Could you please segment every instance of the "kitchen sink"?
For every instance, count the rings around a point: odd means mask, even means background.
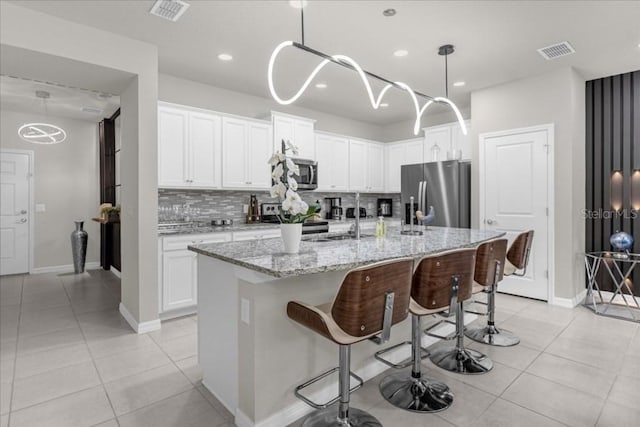
[[[346,240],[355,240],[356,236],[352,234],[338,234],[334,235],[312,236],[303,238],[303,241],[316,242],[326,242]],[[360,236],[361,240],[363,238],[374,237],[373,235],[367,234],[361,234]]]

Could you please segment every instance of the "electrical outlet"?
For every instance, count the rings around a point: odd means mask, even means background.
[[[244,214],[248,214],[249,205],[247,204],[243,204],[243,212]]]
[[[45,204],[36,204],[35,207],[35,212],[38,213],[42,213],[46,211],[46,207]]]

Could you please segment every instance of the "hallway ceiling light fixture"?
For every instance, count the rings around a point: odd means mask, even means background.
[[[345,55],[328,55],[305,45],[304,16],[304,9],[301,9],[301,44],[290,40],[282,42],[276,46],[270,57],[268,65],[268,86],[273,99],[281,105],[289,105],[296,101],[304,92],[322,68],[330,62],[357,72],[365,87],[372,107],[377,110],[381,106],[382,100],[387,91],[393,87],[407,92],[411,99],[415,110],[414,134],[418,136],[422,116],[429,106],[435,103],[445,104],[453,110],[464,135],[467,135],[467,129],[459,109],[448,97],[448,89],[446,89],[446,97],[434,97],[415,91],[406,83],[399,81],[392,81],[365,70],[353,59]],[[273,70],[277,56],[282,50],[291,46],[292,46],[323,59],[310,74],[296,94],[287,99],[281,98],[276,92],[273,79]],[[375,97],[368,78],[372,78],[387,83]],[[453,45],[445,45],[440,47],[439,54],[445,55],[445,73],[447,72],[447,55],[454,52]],[[421,108],[417,97],[428,99]],[[445,84],[448,85],[447,76],[445,75]]]
[[[157,0],[152,7],[149,12],[151,14],[173,22],[176,22],[184,13],[188,9],[190,5],[184,1],[178,0]]]
[[[233,58],[233,56],[229,54],[225,53],[222,53],[217,56],[218,58],[219,59],[223,61],[231,61]]]
[[[46,123],[28,123],[21,126],[18,130],[18,134],[20,138],[28,142],[47,145],[61,143],[66,139],[66,132],[61,128],[55,125]],[[46,115],[46,101],[50,96],[50,92],[39,90],[35,92],[36,97],[42,99],[44,109]]]
[[[404,57],[408,55],[408,51],[403,49],[401,49],[393,52],[393,55],[397,57]]]

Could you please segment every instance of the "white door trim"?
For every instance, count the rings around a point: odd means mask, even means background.
[[[18,154],[27,155],[29,160],[29,168],[30,174],[28,182],[29,194],[29,212],[28,216],[29,228],[29,237],[28,242],[29,246],[28,257],[29,255],[28,266],[28,270],[29,274],[32,274],[34,269],[34,219],[35,217],[34,212],[35,208],[34,185],[35,174],[34,165],[34,150],[8,149],[0,149],[0,156],[6,154]]]
[[[487,139],[497,137],[542,131],[546,131],[547,135],[548,152],[547,161],[547,205],[548,209],[547,224],[547,246],[548,284],[548,303],[556,306],[555,295],[555,259],[554,220],[555,216],[554,195],[554,185],[555,181],[554,176],[554,123],[548,124],[485,133],[479,134],[479,160],[478,164],[479,174],[479,222],[480,228],[484,228],[485,195],[484,180],[484,165],[485,159],[484,150],[485,144]]]

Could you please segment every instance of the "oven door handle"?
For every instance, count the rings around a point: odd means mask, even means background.
[[[315,174],[314,169],[315,169],[313,165],[309,165],[310,175],[310,179],[309,184],[313,184],[314,182]]]

